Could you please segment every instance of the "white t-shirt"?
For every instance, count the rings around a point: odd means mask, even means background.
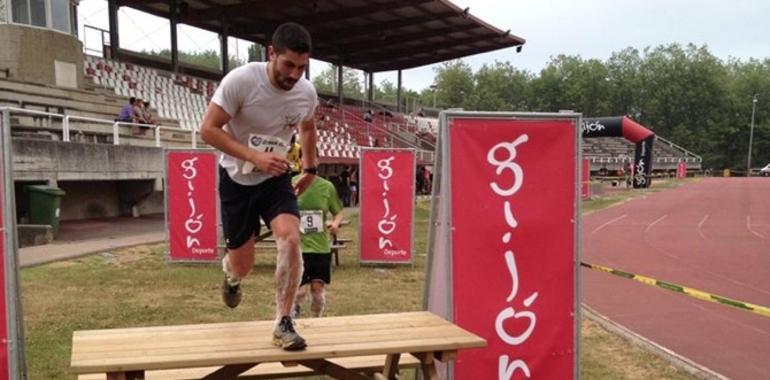
[[[284,154],[288,151],[290,139],[296,128],[302,121],[312,118],[317,104],[317,93],[312,84],[303,77],[288,91],[277,88],[270,83],[268,75],[266,62],[253,62],[237,68],[224,77],[213,96],[212,101],[224,109],[231,117],[230,122],[223,128],[238,141],[252,148]],[[225,168],[233,181],[242,185],[256,185],[268,179],[270,175],[256,171],[246,174],[240,172],[244,161],[223,153],[220,159],[220,165]]]

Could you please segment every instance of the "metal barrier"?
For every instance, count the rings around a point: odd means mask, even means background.
[[[182,133],[189,133],[191,137],[191,148],[197,148],[197,134],[195,130],[188,130],[180,128],[167,126],[125,122],[71,115],[66,115],[41,111],[12,107],[0,107],[0,114],[23,114],[37,116],[45,116],[51,118],[60,118],[62,121],[62,141],[66,142],[70,142],[70,133],[71,129],[70,125],[72,121],[80,121],[99,124],[112,125],[113,145],[120,145],[120,126],[141,127],[150,128],[154,129],[155,147],[162,147],[160,135],[161,130]]]

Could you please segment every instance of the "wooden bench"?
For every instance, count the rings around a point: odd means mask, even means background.
[[[406,366],[419,365],[426,379],[437,379],[434,360],[445,361],[453,359],[459,349],[485,347],[486,341],[428,312],[399,313],[304,319],[297,320],[297,328],[308,342],[308,348],[302,351],[288,352],[272,346],[271,339],[274,321],[261,321],[84,331],[74,331],[70,369],[84,379],[128,380],[133,379],[206,379],[256,379],[303,375],[327,375],[340,379],[395,379],[401,363]],[[101,374],[94,378],[88,374]],[[284,371],[294,371],[291,375]],[[371,365],[378,360],[380,364]]]

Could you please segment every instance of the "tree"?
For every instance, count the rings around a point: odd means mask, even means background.
[[[465,107],[467,101],[470,105],[469,99],[473,94],[474,87],[473,72],[469,65],[460,60],[444,62],[441,66],[434,68],[436,75],[434,79],[434,83],[436,90],[437,106],[442,108]]]
[[[266,55],[265,48],[261,45],[255,43],[250,45],[247,52],[248,56],[248,62],[262,62],[266,61]]]
[[[358,70],[343,67],[343,92],[345,97],[360,99],[364,99],[364,94],[362,81]],[[329,94],[336,94],[337,82],[337,71],[336,66],[327,65],[320,73],[314,77],[312,81],[317,91]]]
[[[206,50],[199,52],[189,52],[179,51],[178,53],[180,62],[215,70],[221,70],[221,61],[220,54],[213,50]],[[142,53],[148,55],[162,57],[171,60],[171,51],[168,49],[163,49],[157,52],[153,51],[147,51],[143,50]],[[228,62],[229,68],[232,69],[246,63],[234,56],[230,56]]]

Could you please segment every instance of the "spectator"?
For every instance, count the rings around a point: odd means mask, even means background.
[[[341,195],[344,207],[350,207],[350,179],[351,175],[348,166],[344,166],[343,170],[340,174],[341,188],[342,191],[340,195]]]
[[[354,166],[351,173],[350,182],[350,203],[351,207],[355,207],[358,202],[358,190],[357,192],[358,176],[357,170]]]
[[[370,124],[373,120],[373,113],[371,109],[369,109],[364,113],[363,118],[366,122],[370,122]]]
[[[143,116],[144,122],[148,124],[157,125],[157,121],[152,114],[152,113],[150,109],[150,103],[149,101],[145,101],[144,103],[143,101]]]
[[[121,122],[136,123],[138,120],[138,116],[136,113],[136,101],[137,101],[135,97],[130,97],[128,104],[124,105],[115,121]]]

